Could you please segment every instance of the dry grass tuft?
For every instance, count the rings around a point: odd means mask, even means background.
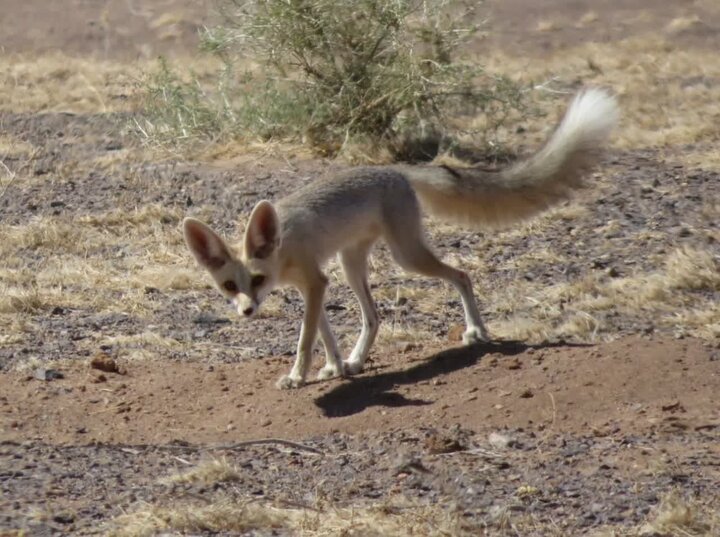
[[[720,253],[707,250],[700,250],[686,246],[675,250],[668,258],[665,263],[665,272],[669,286],[677,289],[702,290],[720,290]]]
[[[0,246],[0,252],[8,255],[19,250],[34,250],[51,249],[56,250],[65,249],[71,252],[79,252],[76,248],[81,243],[79,227],[68,221],[63,221],[56,218],[43,217],[33,219],[21,226],[0,225],[0,235],[4,238]]]
[[[287,512],[251,503],[237,504],[225,501],[201,506],[187,505],[179,505],[173,508],[150,507],[144,510],[116,518],[113,522],[114,529],[108,532],[108,535],[118,537],[145,537],[169,531],[188,532],[244,532],[260,529],[274,529],[286,527],[294,512]]]
[[[3,158],[12,157],[16,157],[27,154],[30,154],[34,149],[33,145],[6,134],[2,134],[0,137],[0,162],[1,162]],[[2,165],[0,164],[0,171],[7,171],[2,169]]]
[[[37,287],[19,288],[10,287],[3,285],[0,289],[0,313],[6,314],[19,313],[29,314],[39,312],[50,308],[54,305],[47,295],[42,294]]]
[[[322,509],[291,509],[250,502],[235,502],[225,499],[200,506],[191,504],[177,505],[172,508],[154,507],[119,517],[113,521],[114,529],[108,534],[117,537],[141,537],[169,531],[190,532],[246,532],[254,530],[288,530],[293,535],[311,537],[329,537],[339,535],[373,537],[395,536],[400,537],[420,536],[429,537],[455,535],[460,536],[477,534],[464,530],[457,515],[451,510],[444,510],[439,507],[387,504],[371,507],[326,507]]]
[[[590,11],[581,16],[576,25],[576,26],[581,28],[597,22],[599,18],[598,14],[594,11]]]
[[[165,478],[161,482],[166,484],[181,483],[199,483],[204,485],[208,485],[239,480],[241,475],[237,468],[229,463],[225,458],[209,460],[187,471]]]
[[[695,14],[696,15],[684,16],[675,18],[666,26],[666,31],[670,33],[677,33],[685,31],[690,29],[696,26],[701,24],[701,20],[699,16]]]
[[[536,26],[536,31],[541,32],[550,32],[558,30],[560,28],[559,24],[555,21],[545,20],[540,20]]]
[[[707,537],[718,535],[720,531],[720,511],[709,509],[695,501],[685,499],[677,493],[671,493],[663,499],[653,514],[651,520],[642,526],[639,532],[639,536],[666,535],[674,535],[690,537]]]

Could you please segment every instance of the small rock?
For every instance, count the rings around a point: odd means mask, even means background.
[[[430,473],[430,471],[423,465],[421,460],[418,457],[406,455],[401,455],[397,460],[394,466],[394,474],[396,475],[400,474],[423,473]]]
[[[507,435],[499,433],[493,432],[488,435],[488,441],[491,446],[497,449],[505,449],[511,445],[512,439]]]
[[[34,372],[34,376],[37,380],[50,381],[58,379],[63,379],[64,375],[59,371],[55,369],[38,368]]]
[[[669,404],[661,406],[661,410],[667,412],[674,412],[678,411],[681,412],[685,412],[685,409],[682,404],[678,401],[673,402]]]
[[[462,341],[464,330],[464,326],[457,324],[453,324],[448,331],[448,340],[453,342]]]
[[[524,390],[519,394],[520,399],[521,398],[530,398],[534,397],[534,394],[532,390],[528,388]]]
[[[196,324],[226,324],[231,322],[229,318],[225,317],[220,317],[212,314],[206,313],[201,313],[194,318],[193,321]]]
[[[66,512],[62,512],[54,515],[53,517],[53,521],[58,523],[65,524],[72,524],[75,520],[75,516],[71,513]]]
[[[99,352],[91,359],[90,364],[91,368],[99,370],[104,372],[111,373],[121,373],[121,372],[116,362],[112,357],[107,354],[102,352]]]
[[[458,452],[466,449],[458,439],[440,434],[431,434],[425,441],[425,446],[430,454],[440,454]]]
[[[518,358],[514,358],[510,360],[505,364],[505,365],[508,370],[516,370],[521,369],[522,366],[520,361]]]
[[[414,342],[404,341],[406,342],[398,342],[397,347],[398,351],[404,353],[410,352],[416,350],[422,349],[422,346]]]

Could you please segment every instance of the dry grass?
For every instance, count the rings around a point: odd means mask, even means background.
[[[704,502],[699,498],[687,499],[677,492],[671,492],[665,496],[657,507],[649,514],[647,522],[635,527],[624,527],[620,526],[606,527],[595,531],[590,534],[591,537],[651,537],[655,536],[700,537],[714,537],[720,533],[720,508],[716,502]]]
[[[141,74],[142,65],[125,64],[73,58],[60,54],[37,57],[26,57],[14,55],[3,55],[0,61],[0,110],[15,112],[28,112],[55,111],[83,113],[109,112],[128,110],[127,96],[131,93],[134,82]]]
[[[675,18],[669,22],[665,30],[669,33],[677,33],[685,31],[690,29],[701,24],[701,20],[698,15],[694,14],[695,15],[683,16]]]
[[[716,535],[720,532],[720,510],[702,504],[697,500],[689,500],[683,497],[678,493],[671,493],[662,500],[660,504],[652,514],[650,520],[640,528],[640,535],[651,535],[655,534],[670,535],[695,536],[700,537]]]
[[[612,278],[594,273],[569,282],[548,286],[541,286],[528,282],[518,282],[511,288],[495,291],[486,303],[500,320],[490,323],[491,333],[502,338],[523,339],[538,342],[556,338],[568,338],[591,341],[598,338],[603,326],[598,315],[604,311],[613,310],[629,315],[641,316],[659,326],[680,334],[712,339],[720,332],[720,311],[712,296],[694,295],[690,291],[715,291],[720,289],[719,261],[715,251],[683,247],[670,253],[658,270],[617,278]]]
[[[29,112],[113,113],[131,111],[136,105],[135,97],[142,75],[154,67],[155,61],[121,62],[79,58],[58,53],[39,56],[26,56],[15,54],[0,55],[0,110],[16,113]],[[184,64],[199,74],[213,72],[217,66],[212,60],[204,59],[188,59]],[[165,28],[171,20],[159,20]]]
[[[116,357],[121,358],[127,361],[142,361],[150,359],[161,359],[172,351],[182,350],[183,346],[180,342],[172,338],[162,336],[149,329],[138,334],[128,335],[107,335],[99,334],[84,345],[91,351],[95,351],[100,346],[105,345],[114,346],[117,350]]]
[[[218,483],[236,481],[240,479],[241,475],[237,468],[228,462],[224,457],[220,459],[212,459],[198,465],[186,471],[169,476],[160,481],[165,484],[186,483],[197,483],[205,485],[212,485]]]
[[[400,343],[405,343],[410,342],[414,343],[427,342],[437,338],[431,331],[424,329],[422,325],[400,321],[393,322],[391,319],[380,326],[377,337],[377,345],[381,347],[384,345],[390,345],[394,346]],[[357,334],[348,334],[347,337],[350,341],[357,337]]]
[[[408,505],[404,503],[386,503],[371,507],[287,508],[258,503],[233,501],[225,499],[202,505],[177,504],[170,508],[152,506],[140,511],[119,517],[113,521],[114,529],[107,534],[118,537],[142,537],[170,531],[189,533],[202,532],[245,532],[260,529],[268,531],[273,529],[290,531],[294,535],[308,537],[327,537],[339,535],[373,537],[395,536],[400,537],[420,536],[424,537],[457,536],[478,534],[464,530],[457,515],[451,510],[444,510],[439,507]]]
[[[597,13],[593,11],[589,11],[582,15],[578,21],[577,20],[576,26],[582,28],[593,24],[598,21],[599,17]]]
[[[31,144],[12,136],[3,133],[0,137],[0,161],[8,157],[17,157],[29,154],[35,149]]]
[[[488,58],[488,68],[530,81],[554,81],[550,86],[570,94],[574,91],[568,87],[578,81],[585,85],[607,86],[618,94],[622,110],[622,124],[613,137],[615,146],[621,148],[653,147],[695,143],[711,143],[720,139],[720,87],[712,82],[720,76],[720,58],[714,51],[682,48],[658,35],[632,37],[619,42],[584,44],[574,48],[560,50],[542,61],[499,53]],[[545,118],[528,122],[527,131],[519,138],[510,133],[506,135],[512,147],[517,140],[524,143],[540,141],[552,126]],[[566,104],[566,98],[554,101],[558,113]]]
[[[180,215],[179,211],[149,204],[132,211],[112,211],[72,219],[65,216],[48,216],[30,219],[23,225],[0,224],[0,256],[4,261],[0,274],[0,328],[4,333],[0,346],[17,345],[34,346],[33,341],[42,336],[42,327],[32,322],[35,316],[48,314],[56,308],[67,308],[91,312],[98,315],[113,313],[136,315],[149,320],[159,306],[148,289],[163,293],[178,290],[189,291],[207,288],[207,282],[198,277],[196,269],[185,254],[178,226]],[[174,340],[162,337],[149,330],[140,334],[111,336],[100,331],[95,332],[80,345],[94,351],[101,344],[114,344],[120,347],[122,356],[134,359],[166,356],[169,351],[178,350],[179,344]]]

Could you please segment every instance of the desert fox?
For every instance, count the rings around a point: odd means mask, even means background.
[[[379,328],[378,314],[367,282],[367,257],[374,242],[383,237],[397,263],[407,270],[444,279],[460,291],[466,324],[463,341],[467,344],[488,339],[467,274],[438,260],[425,243],[421,221],[420,204],[434,216],[476,227],[497,227],[525,219],[567,198],[583,184],[583,178],[598,160],[599,151],[618,119],[618,109],[615,99],[601,89],[589,89],[577,94],[552,136],[536,154],[503,170],[489,171],[478,168],[452,168],[445,166],[413,166],[405,165],[355,168],[329,178],[318,179],[274,204],[263,199],[253,209],[242,242],[235,251],[216,233],[197,219],[187,218],[183,221],[184,240],[199,264],[208,270],[223,295],[232,300],[240,315],[252,318],[269,292],[277,286],[295,286],[303,296],[305,308],[296,359],[289,374],[278,379],[278,388],[295,388],[304,385],[318,329],[324,345],[326,361],[317,378],[358,374],[362,369]],[[362,319],[361,336],[344,362],[324,311],[324,294],[328,281],[322,270],[323,263],[336,252],[348,283],[359,300]]]

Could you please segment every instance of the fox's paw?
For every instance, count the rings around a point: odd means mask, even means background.
[[[348,360],[343,362],[344,370],[346,375],[354,375],[358,374],[362,371],[364,366],[364,362],[357,360]]]
[[[344,376],[344,372],[342,367],[338,369],[336,366],[329,364],[331,365],[326,365],[318,372],[317,377],[318,380],[324,380]]]
[[[276,382],[276,387],[280,389],[294,389],[302,387],[305,383],[305,379],[293,377],[289,375],[284,375]]]
[[[464,345],[471,345],[475,343],[491,341],[486,329],[482,326],[472,326],[467,329],[464,333],[462,338]]]

